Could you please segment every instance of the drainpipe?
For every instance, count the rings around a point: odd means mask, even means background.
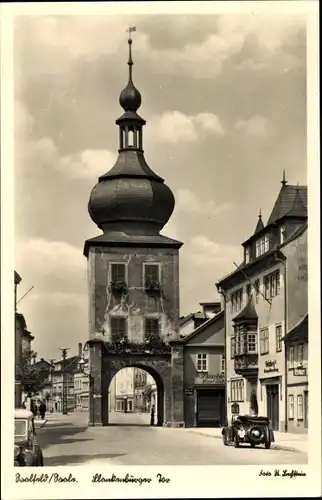
[[[227,330],[226,325],[227,316],[226,311],[226,293],[220,286],[216,285],[218,293],[223,297],[224,307],[224,346],[225,364],[225,368],[224,372],[225,378],[225,416],[224,414],[225,420],[225,424],[226,426],[226,420],[228,425],[228,394],[227,373],[227,345],[226,347],[227,341],[226,334]]]
[[[285,328],[284,337],[288,331],[288,316],[287,311],[288,313],[287,292],[287,267],[286,260],[283,260],[277,257],[276,253],[274,260],[279,262],[283,264],[284,270],[283,276],[284,282],[284,322]],[[284,374],[285,372],[284,379],[284,392],[285,398],[284,396],[285,414],[285,432],[288,432],[288,422],[287,418],[288,414],[288,384],[287,386],[288,378],[287,353],[287,347],[284,341]]]

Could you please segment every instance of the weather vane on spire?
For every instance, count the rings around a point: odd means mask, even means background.
[[[129,26],[129,27],[126,31],[128,34],[129,32],[129,40],[131,40],[131,34],[132,32],[136,32],[136,27],[134,26]]]

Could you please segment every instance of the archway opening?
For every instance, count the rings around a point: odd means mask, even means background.
[[[137,365],[131,365],[120,369],[113,377],[109,385],[108,394],[108,424],[120,426],[162,426],[164,421],[164,387],[161,377],[152,369],[148,367]]]

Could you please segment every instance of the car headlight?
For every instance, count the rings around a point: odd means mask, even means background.
[[[239,428],[238,431],[238,436],[241,437],[245,437],[245,430],[243,428]]]
[[[14,458],[17,458],[20,452],[20,447],[16,445],[14,447]]]

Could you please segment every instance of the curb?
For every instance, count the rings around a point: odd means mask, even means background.
[[[298,453],[303,453],[307,454],[307,451],[300,450],[300,449],[288,446],[273,444],[272,448],[277,450],[290,451]],[[189,431],[192,433],[201,435],[212,438],[217,439],[222,439],[222,436],[213,435],[202,432],[196,431]]]

